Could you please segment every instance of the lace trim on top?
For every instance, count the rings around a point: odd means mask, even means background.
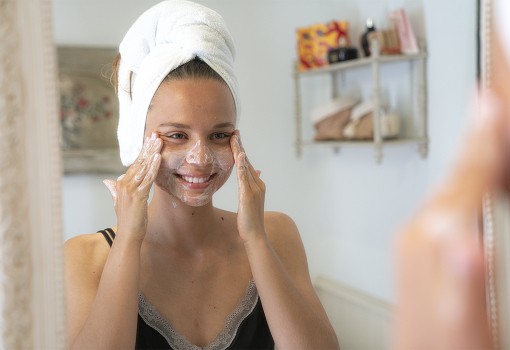
[[[246,317],[250,315],[254,309],[258,301],[258,293],[253,279],[249,284],[245,295],[235,309],[227,317],[224,327],[214,340],[209,344],[203,348],[192,344],[187,338],[176,331],[171,325],[144,296],[142,293],[139,293],[138,311],[143,320],[151,327],[160,333],[167,341],[172,348],[176,350],[225,350],[233,341],[238,331],[239,327]]]

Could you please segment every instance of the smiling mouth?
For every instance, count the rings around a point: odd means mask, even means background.
[[[208,182],[217,174],[208,175],[210,176],[193,176],[177,174],[178,178],[179,177],[186,182],[190,184],[203,184]]]

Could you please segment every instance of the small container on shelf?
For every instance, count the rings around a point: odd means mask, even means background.
[[[372,18],[368,18],[366,21],[366,27],[361,37],[360,42],[364,55],[367,57],[371,55],[369,36],[370,34],[376,30],[374,22]]]
[[[328,53],[328,61],[331,65],[332,64],[349,60],[356,59],[359,57],[357,48],[351,47],[341,47],[339,48],[330,49]]]

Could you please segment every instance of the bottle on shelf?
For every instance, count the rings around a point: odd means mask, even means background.
[[[366,57],[370,56],[370,50],[369,35],[370,33],[375,31],[376,30],[373,19],[369,17],[366,21],[366,28],[361,37],[361,45],[363,52]]]

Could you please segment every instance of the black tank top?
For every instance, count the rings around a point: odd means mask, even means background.
[[[267,323],[260,299],[253,280],[248,287],[245,296],[237,307],[229,316],[223,330],[212,343],[203,348],[193,345],[183,336],[176,332],[169,323],[157,312],[156,308],[148,302],[140,292],[139,297],[138,320],[137,326],[136,349],[202,350],[251,349],[274,349],[274,342]],[[103,234],[109,245],[113,244],[115,233],[109,228],[98,232]]]

